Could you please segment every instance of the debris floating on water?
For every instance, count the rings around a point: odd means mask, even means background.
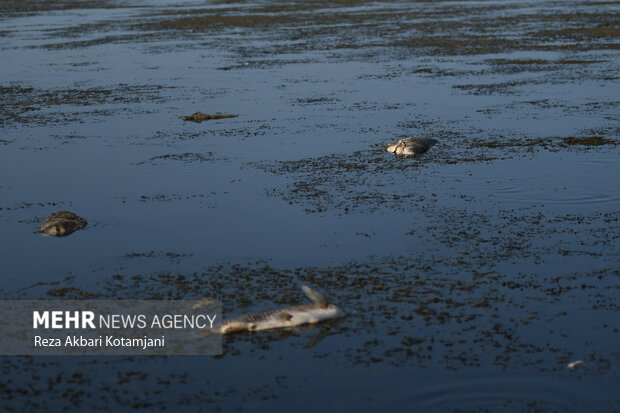
[[[581,360],[576,360],[578,361],[574,361],[568,364],[567,367],[571,369],[574,368],[579,365],[583,363],[583,361]]]
[[[612,144],[617,144],[612,140],[608,139],[598,136],[589,136],[587,137],[571,137],[563,138],[563,143],[566,145],[573,145],[594,146],[598,146]]]
[[[431,138],[413,138],[409,138],[401,139],[393,143],[388,144],[385,149],[389,152],[398,155],[403,155],[405,156],[422,154],[428,151],[431,147],[437,143],[437,141]]]
[[[41,232],[46,235],[60,237],[69,235],[74,232],[85,227],[87,224],[86,220],[73,213],[66,211],[59,211],[51,213],[49,217],[44,220],[40,227]]]
[[[198,123],[208,120],[215,119],[231,118],[238,117],[238,115],[232,114],[221,114],[223,113],[208,114],[200,112],[196,112],[192,114],[182,117],[182,120],[186,121],[190,121]]]
[[[296,306],[287,308],[245,315],[225,321],[222,325],[221,333],[223,334],[241,331],[256,331],[279,328],[287,328],[294,327],[306,324],[316,324],[322,321],[343,317],[345,314],[340,308],[332,304],[323,296],[311,288],[306,286],[301,286],[302,290],[313,302],[313,304]]]

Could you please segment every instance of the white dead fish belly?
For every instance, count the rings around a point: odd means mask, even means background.
[[[238,331],[258,331],[279,328],[288,328],[308,324],[316,324],[322,321],[342,317],[344,314],[338,307],[331,305],[327,308],[318,308],[315,306],[309,306],[293,307],[280,310],[276,310],[271,312],[251,314],[225,321],[222,326],[222,334]]]
[[[346,314],[338,307],[329,303],[319,294],[310,288],[303,286],[304,291],[316,304],[296,306],[277,310],[246,315],[226,321],[222,324],[222,334],[230,333],[240,331],[257,331],[280,328],[288,328],[308,324],[316,324],[322,321],[343,317]]]
[[[385,148],[387,152],[393,153],[397,155],[402,155],[406,156],[413,155],[420,155],[428,151],[431,147],[437,143],[437,141],[433,139],[429,138],[417,138],[411,137],[409,138],[401,139],[393,143],[388,144]]]

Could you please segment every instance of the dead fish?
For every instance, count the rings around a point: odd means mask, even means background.
[[[86,220],[73,213],[66,211],[59,211],[51,213],[49,217],[44,220],[40,227],[41,232],[46,235],[59,237],[66,236],[80,229],[84,228],[87,224]]]
[[[208,120],[215,119],[231,118],[238,117],[238,115],[217,113],[213,114],[207,114],[199,112],[192,113],[194,114],[181,117],[183,121],[192,121],[198,123]]]
[[[401,139],[393,143],[388,144],[385,149],[389,152],[398,155],[403,155],[405,156],[422,154],[428,151],[431,147],[437,143],[437,141],[433,139],[429,138],[413,138],[409,138]]]
[[[343,317],[346,314],[338,307],[329,303],[327,299],[314,290],[307,286],[301,286],[302,290],[313,302],[314,304],[302,305],[259,313],[250,314],[224,321],[221,328],[221,333],[223,334],[241,331],[256,331],[279,328],[287,328],[294,327],[306,324],[316,324],[322,321]]]

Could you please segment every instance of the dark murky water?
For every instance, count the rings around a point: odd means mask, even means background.
[[[78,298],[85,291],[107,298],[183,298],[208,295],[223,299],[226,316],[303,301],[298,284],[316,285],[350,314],[344,321],[314,327],[225,338],[223,357],[118,358],[3,357],[0,393],[5,410],[142,409],[275,411],[294,406],[293,410],[490,411],[611,411],[618,408],[620,231],[618,46],[620,3],[591,1],[311,2],[151,2],[91,1],[0,2],[0,221],[3,232],[1,293],[4,298]],[[64,208],[87,218],[87,228],[60,240],[36,234],[46,215]],[[398,159],[383,151],[384,144],[406,136],[432,137],[440,142],[420,159]],[[195,123],[180,120],[195,111],[233,113],[240,117]],[[574,360],[585,361],[573,370],[566,366]]]

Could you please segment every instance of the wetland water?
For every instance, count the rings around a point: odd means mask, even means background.
[[[0,293],[3,299],[147,299],[222,298],[225,317],[306,302],[298,286],[305,283],[322,291],[349,314],[345,319],[312,327],[225,337],[222,357],[1,357],[0,396],[3,410],[71,410],[293,411],[378,411],[612,411],[619,407],[620,175],[619,1],[437,1],[433,2],[301,1],[52,1],[0,3],[0,224],[2,233]],[[89,220],[87,227],[63,239],[38,234],[40,222],[56,210],[69,210]],[[409,136],[433,138],[439,142],[421,158],[398,158],[384,151],[384,144]],[[197,111],[240,115],[197,123],[180,120]]]

